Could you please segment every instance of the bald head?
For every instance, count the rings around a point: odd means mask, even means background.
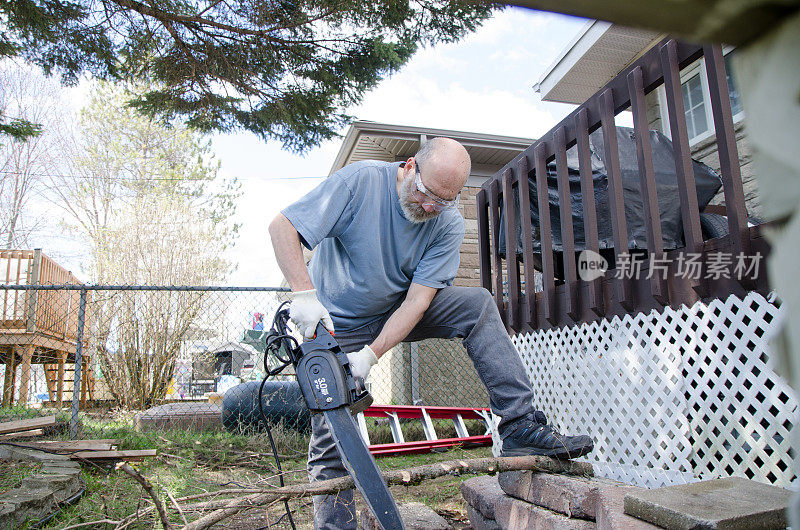
[[[470,157],[465,148],[458,142],[449,138],[437,137],[426,141],[414,157],[424,174],[425,185],[436,195],[447,200],[454,199],[458,194],[465,184],[470,173],[471,167]]]

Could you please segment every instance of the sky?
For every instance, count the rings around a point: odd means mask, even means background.
[[[531,138],[537,138],[573,110],[574,106],[542,101],[532,87],[586,23],[585,19],[518,8],[508,8],[498,12],[475,32],[458,42],[420,49],[402,69],[367,93],[361,103],[346,111],[356,119],[392,124]],[[225,284],[235,286],[278,286],[283,279],[274,257],[267,230],[268,224],[281,210],[315,187],[329,172],[342,142],[341,138],[328,141],[302,155],[285,152],[279,142],[266,142],[251,133],[244,132],[235,134],[219,134],[212,137],[213,150],[221,164],[220,177],[239,179],[243,189],[234,218],[240,225],[239,236],[226,256],[237,268]],[[36,241],[43,251],[86,282],[90,275],[84,270],[83,250],[61,230],[53,230]],[[88,99],[87,86],[83,83],[69,95],[73,107]],[[51,205],[40,203],[33,215],[51,215]],[[344,137],[346,128],[339,132]]]
[[[420,50],[400,71],[368,93],[361,104],[347,111],[358,120],[490,134],[535,138],[548,130],[573,109],[571,105],[543,102],[532,87],[586,22],[582,19],[518,8],[509,8],[498,13],[477,31],[459,42]],[[267,231],[268,224],[280,211],[317,185],[329,172],[341,144],[341,138],[329,141],[301,156],[283,151],[277,142],[264,142],[250,133],[218,135],[213,138],[214,151],[221,162],[221,176],[240,179],[243,193],[237,208],[236,219],[241,224],[240,235],[228,257],[239,266],[227,283],[240,286],[278,286],[282,277],[274,258]]]

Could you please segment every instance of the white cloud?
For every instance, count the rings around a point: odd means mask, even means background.
[[[463,131],[526,137],[535,137],[548,130],[557,120],[553,114],[533,101],[533,94],[529,99],[519,96],[508,90],[492,89],[470,90],[455,82],[443,87],[433,80],[421,80],[411,83],[401,81],[386,83],[367,96],[363,104],[353,112],[360,119],[397,124],[459,130]]]

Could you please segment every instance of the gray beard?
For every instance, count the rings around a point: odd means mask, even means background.
[[[438,216],[440,212],[434,211],[428,212],[419,204],[412,201],[409,186],[406,185],[406,181],[404,181],[400,188],[399,200],[402,211],[406,219],[411,222],[416,224],[425,222]],[[411,185],[414,181],[407,180]]]

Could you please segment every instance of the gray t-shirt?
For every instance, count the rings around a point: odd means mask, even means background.
[[[310,249],[318,247],[309,266],[310,275],[321,302],[329,311],[337,331],[351,331],[373,322],[391,310],[404,296],[412,282],[434,288],[441,288],[452,284],[459,266],[459,248],[464,235],[464,219],[456,209],[446,210],[433,219],[422,223],[411,223],[402,213],[396,186],[399,163],[364,161],[352,164],[331,175],[307,195],[282,211],[299,233],[303,244]]]

